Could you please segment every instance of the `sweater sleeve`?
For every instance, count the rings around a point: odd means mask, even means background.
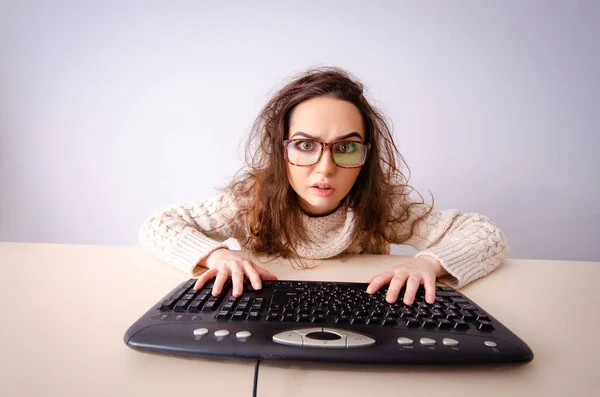
[[[218,248],[229,248],[222,242],[231,237],[235,237],[236,225],[232,225],[230,220],[234,218],[237,212],[237,207],[230,194],[222,193],[212,199],[204,202],[191,202],[179,205],[172,205],[162,211],[154,213],[150,218],[145,221],[139,232],[139,240],[141,245],[157,258],[193,276],[201,273],[198,263],[205,257]]]
[[[414,226],[414,234],[407,240],[401,243],[413,246],[420,251],[415,257],[430,255],[437,259],[449,274],[438,278],[438,280],[455,288],[460,288],[469,283],[488,274],[501,264],[507,256],[508,249],[504,234],[485,216],[475,213],[462,213],[456,209],[442,210],[434,209]],[[411,207],[409,219],[401,224],[396,230],[399,234],[406,233],[412,223],[429,208],[426,204],[418,204]]]

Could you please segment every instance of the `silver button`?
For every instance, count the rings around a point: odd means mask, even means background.
[[[303,338],[301,334],[295,331],[287,331],[276,334],[271,339],[276,343],[293,346],[299,347],[303,347]]]
[[[411,345],[415,342],[411,339],[406,337],[401,337],[397,339],[397,343],[401,345]]]
[[[449,338],[443,338],[443,344],[446,346],[454,347],[459,345],[459,343],[457,340]]]
[[[240,331],[236,333],[236,338],[239,339],[248,339],[251,335],[252,334],[248,331]]]
[[[437,342],[435,340],[428,338],[421,338],[420,341],[421,344],[425,346],[431,346],[436,345]]]
[[[196,336],[203,336],[207,334],[208,334],[209,330],[206,328],[204,328],[194,329],[193,334]]]
[[[485,341],[484,344],[489,347],[495,347],[498,345],[495,342],[491,341]]]
[[[346,345],[348,349],[351,348],[355,348],[367,346],[374,344],[375,344],[375,340],[367,336],[355,333],[349,333],[346,338],[347,343]]]
[[[219,330],[214,332],[214,336],[218,338],[227,337],[229,335],[229,331],[224,329],[223,330]]]

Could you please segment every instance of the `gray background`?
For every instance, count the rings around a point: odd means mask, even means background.
[[[438,207],[487,214],[507,234],[512,258],[600,260],[600,210],[598,206],[600,170],[595,154],[599,148],[600,94],[600,1],[284,1],[142,1],[14,1],[0,2],[0,240],[78,244],[136,245],[139,226],[152,212],[173,203],[207,199],[216,192],[215,187],[225,185],[241,164],[240,147],[259,109],[288,77],[311,66],[334,65],[348,69],[367,85],[367,96],[391,118],[396,140],[411,170],[411,184],[426,196],[432,191]],[[395,248],[394,253],[411,253],[413,249]]]

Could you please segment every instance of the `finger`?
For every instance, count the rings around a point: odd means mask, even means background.
[[[405,283],[408,277],[408,274],[404,272],[395,275],[392,279],[386,295],[386,301],[389,303],[394,303],[397,299],[401,289]]]
[[[435,302],[435,275],[428,273],[427,273],[423,275],[423,279],[425,290],[426,298],[425,298],[427,303],[432,304]]]
[[[205,284],[208,280],[212,279],[218,272],[217,270],[213,269],[209,269],[201,275],[198,278],[193,288],[195,292],[196,291],[200,290]]]
[[[382,286],[386,284],[392,279],[393,275],[393,274],[386,272],[375,276],[368,286],[366,292],[370,294],[373,294],[379,290]]]
[[[232,286],[232,294],[235,298],[241,295],[243,291],[243,284],[244,278],[243,273],[236,264],[236,268],[235,268],[231,270]]]
[[[262,280],[276,280],[278,279],[277,276],[276,276],[267,270],[263,268],[256,266],[256,270],[260,276]]]
[[[419,274],[411,274],[406,283],[406,289],[404,297],[404,304],[408,305],[412,305],[417,291],[420,284],[420,278],[421,278]]]
[[[225,283],[227,280],[229,276],[229,270],[226,268],[222,268],[218,273],[215,279],[215,282],[212,291],[212,295],[214,296],[218,296],[221,292]]]
[[[244,262],[243,269],[252,286],[255,290],[261,289],[262,286],[260,274],[251,262]]]

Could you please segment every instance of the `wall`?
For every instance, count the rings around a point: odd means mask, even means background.
[[[598,206],[600,171],[595,153],[600,147],[600,88],[599,3],[594,1],[359,1],[239,2],[177,1],[0,1],[0,240],[79,244],[136,245],[138,227],[150,213],[172,203],[207,199],[241,167],[240,145],[262,105],[288,77],[311,66],[334,65],[348,69],[367,85],[367,96],[391,118],[397,143],[411,170],[411,183],[426,196],[432,191],[438,207],[486,214],[507,234],[512,258],[600,260],[600,210]],[[395,253],[411,253],[401,247]]]

